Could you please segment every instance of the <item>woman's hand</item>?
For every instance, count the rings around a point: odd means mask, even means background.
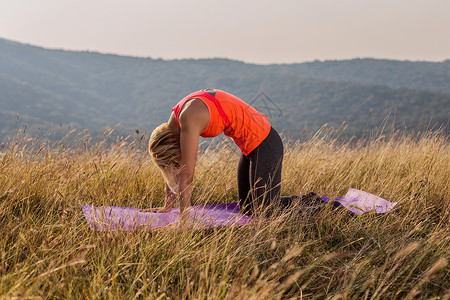
[[[160,207],[156,208],[142,209],[139,210],[139,211],[144,213],[148,212],[159,213],[163,213],[170,212],[172,208],[173,207]]]
[[[173,206],[174,200],[176,196],[171,190],[167,184],[166,185],[166,195],[165,206],[163,207],[153,208],[145,209],[141,209],[140,212],[144,212],[163,213],[170,212]]]

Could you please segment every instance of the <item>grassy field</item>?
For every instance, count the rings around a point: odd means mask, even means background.
[[[51,143],[19,133],[15,140],[1,146],[0,157],[0,298],[11,299],[67,298],[84,299],[316,299],[450,299],[450,228],[450,150],[448,138],[443,134],[425,134],[399,133],[339,143],[333,133],[321,132],[300,143],[286,140],[282,195],[301,194],[311,191],[330,197],[341,197],[351,186],[399,203],[395,210],[385,215],[367,214],[356,218],[326,210],[314,216],[299,214],[296,210],[268,221],[257,219],[251,226],[177,232],[95,232],[90,229],[82,215],[81,206],[85,204],[145,207],[158,206],[163,203],[163,179],[149,160],[145,135],[137,135],[120,140],[108,131],[103,139],[91,139],[82,132],[71,132],[64,141]],[[238,152],[225,144],[215,148],[209,148],[201,153],[196,171],[194,194],[197,204],[208,203],[235,202],[237,193],[236,172]]]

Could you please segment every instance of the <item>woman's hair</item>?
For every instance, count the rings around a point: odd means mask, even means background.
[[[175,194],[179,193],[178,184],[176,178],[176,172],[180,165],[180,146],[179,135],[168,126],[168,123],[162,123],[152,132],[149,143],[149,153],[154,163],[159,167],[166,182],[169,187]]]

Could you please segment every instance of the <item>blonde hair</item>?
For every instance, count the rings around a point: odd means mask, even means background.
[[[152,133],[149,142],[149,153],[154,163],[159,167],[166,182],[169,187],[175,194],[179,193],[178,183],[176,179],[176,172],[180,165],[180,146],[179,135],[168,126],[168,123],[161,123]]]

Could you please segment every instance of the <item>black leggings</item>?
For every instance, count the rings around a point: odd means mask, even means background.
[[[280,197],[281,185],[281,175],[283,155],[283,144],[277,131],[272,127],[268,136],[262,141],[260,145],[256,148],[247,156],[243,155],[241,156],[238,167],[238,193],[241,212],[245,214],[253,214],[264,211],[268,206],[272,207],[281,206],[281,208],[289,207],[292,201],[290,197]]]

